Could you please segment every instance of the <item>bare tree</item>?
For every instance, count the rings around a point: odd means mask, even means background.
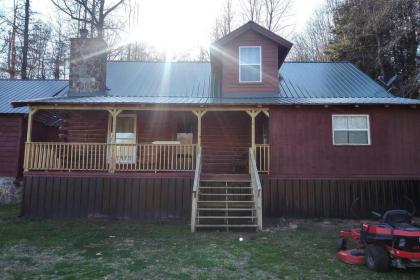
[[[66,56],[68,52],[68,45],[66,35],[64,32],[63,27],[61,21],[58,21],[58,26],[53,32],[53,36],[54,40],[52,43],[51,69],[52,73],[52,77],[55,79],[65,78]]]
[[[283,23],[286,18],[290,16],[291,0],[264,0],[264,21],[263,25],[269,30],[274,32],[278,32],[282,29],[286,27]]]
[[[133,1],[129,0],[126,6],[128,14],[128,24],[127,31],[130,37],[131,36],[135,33],[139,26],[139,22],[140,16],[139,18],[140,9],[138,1]],[[132,60],[132,58],[138,56],[138,54],[134,54],[133,51],[137,51],[139,50],[138,46],[139,42],[132,42],[130,41],[127,45],[127,60]]]
[[[105,0],[51,0],[52,3],[61,11],[68,15],[71,19],[75,20],[84,24],[84,28],[88,23],[91,28],[91,36],[96,33],[97,38],[104,38],[104,30],[108,28],[106,20],[107,20],[111,13],[124,3],[124,0],[118,0],[110,1],[111,3],[107,5]],[[82,8],[83,12],[80,12]]]
[[[325,61],[330,59],[327,53],[327,48],[329,43],[333,37],[332,31],[333,27],[333,15],[329,5],[328,5],[316,11],[307,23],[306,27],[303,32],[295,36],[294,41],[294,47],[292,48],[290,56],[292,60],[301,61]]]
[[[13,1],[12,15],[11,19],[7,17],[7,13],[0,17],[3,27],[1,31],[9,35],[4,37],[4,43],[1,52],[5,54],[6,64],[1,67],[3,72],[7,73],[9,79],[15,79],[17,72],[16,65],[17,61],[17,57],[16,42],[18,35],[18,12],[19,8],[18,4],[16,0]]]
[[[25,3],[24,25],[23,36],[23,43],[22,56],[21,77],[23,79],[27,79],[27,68],[28,60],[29,40],[29,31],[30,11],[30,0],[26,0]]]
[[[233,7],[232,0],[226,0],[224,4],[223,5],[220,16],[217,17],[215,21],[211,35],[212,42],[213,41],[215,41],[223,37],[229,33],[233,30],[234,19],[234,15],[235,13]]]
[[[263,7],[263,5],[262,0],[244,0],[242,3],[242,14],[245,21],[252,21],[257,23],[261,23],[261,15]]]

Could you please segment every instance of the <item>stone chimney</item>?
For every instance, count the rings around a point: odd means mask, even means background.
[[[107,45],[103,39],[95,38],[87,38],[88,32],[86,29],[80,29],[80,38],[71,38],[70,57],[70,72],[69,77],[70,95],[85,95],[87,96],[97,94],[97,95],[104,94],[106,89],[106,69]]]

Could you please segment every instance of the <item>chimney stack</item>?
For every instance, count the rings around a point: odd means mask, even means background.
[[[85,29],[80,29],[80,38],[71,38],[70,57],[70,72],[69,77],[70,95],[84,96],[99,95],[105,94],[106,86],[106,68],[107,46],[104,40],[99,38],[88,38],[88,31]]]

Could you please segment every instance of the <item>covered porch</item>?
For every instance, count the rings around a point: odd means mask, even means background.
[[[204,173],[244,174],[249,172],[248,151],[250,147],[254,153],[258,172],[270,173],[270,147],[268,141],[268,108],[212,107],[167,107],[123,106],[119,107],[73,106],[47,106],[39,105],[30,107],[24,164],[25,172],[47,171],[94,172],[114,173],[119,172],[155,173],[162,172],[191,172],[196,171],[198,152],[202,150],[202,169]],[[39,115],[55,116],[61,120],[57,122],[57,135],[46,135],[35,138],[42,141],[33,141],[36,127],[32,127],[33,119]]]

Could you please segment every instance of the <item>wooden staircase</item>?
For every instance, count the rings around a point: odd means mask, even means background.
[[[233,228],[249,228],[262,229],[261,200],[261,187],[253,155],[250,149],[250,163],[253,164],[250,171],[255,170],[249,174],[205,174],[201,175],[201,148],[197,155],[196,171],[194,180],[191,219],[191,231],[193,232],[198,228],[222,228],[226,229]]]
[[[257,217],[254,205],[254,195],[251,188],[249,175],[244,179],[235,179],[235,176],[223,175],[219,175],[220,179],[206,179],[204,174],[203,178],[200,182],[200,186],[197,201],[196,228],[256,228],[258,225],[256,221]]]

